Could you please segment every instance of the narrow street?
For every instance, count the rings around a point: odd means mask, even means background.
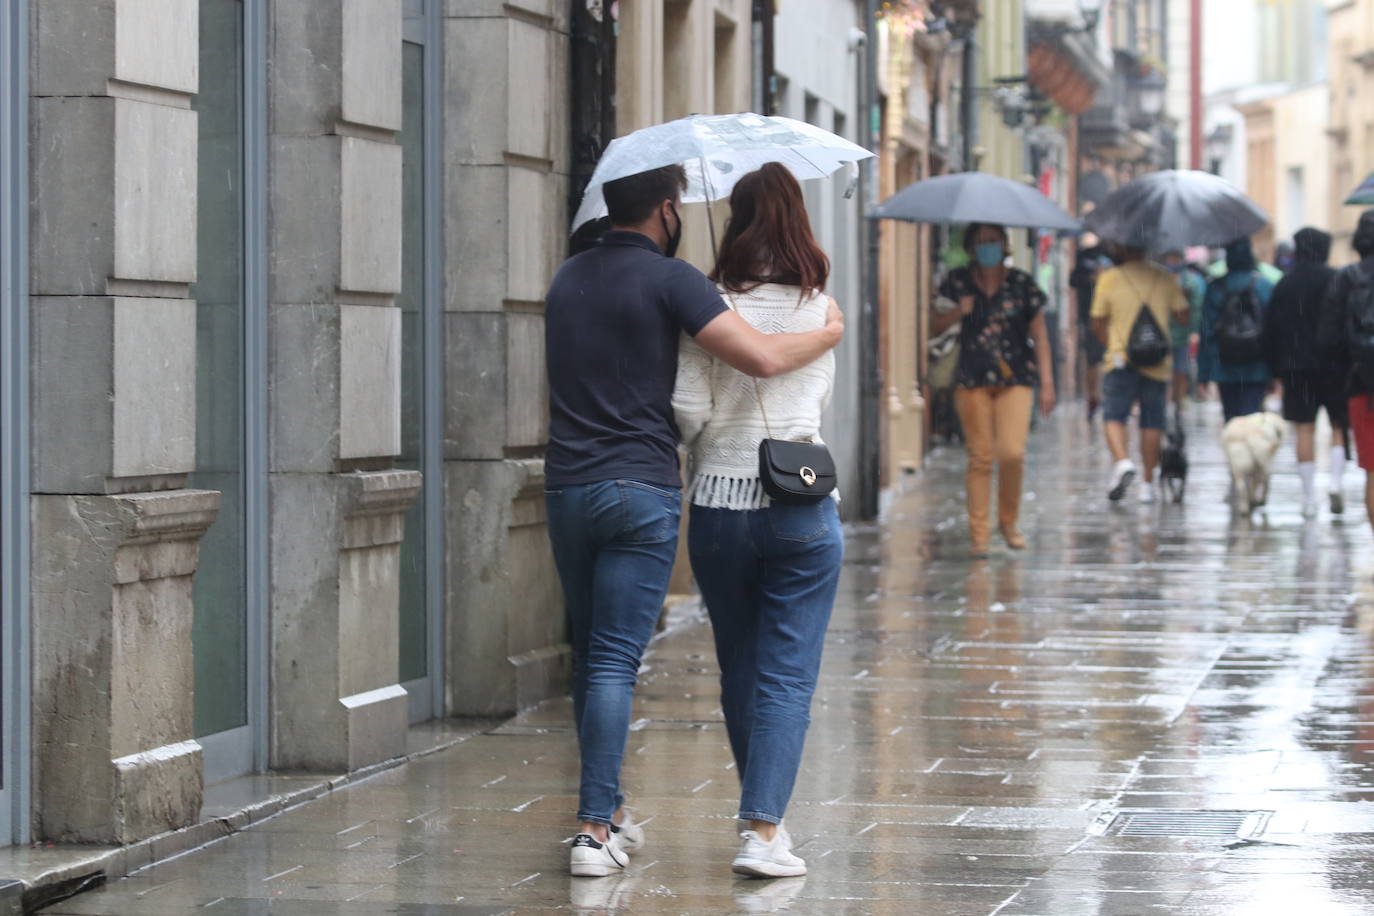
[[[989,561],[969,561],[962,512],[962,451],[940,450],[879,527],[853,533],[805,761],[787,823],[811,869],[806,878],[762,883],[733,877],[736,785],[719,710],[709,632],[697,610],[680,610],[646,662],[627,759],[626,784],[639,816],[648,818],[649,843],[622,878],[571,879],[565,869],[576,785],[569,703],[557,700],[460,745],[285,813],[220,842],[44,910],[50,914],[408,914],[540,912],[900,914],[943,916],[1201,913],[1351,914],[1374,911],[1374,548],[1360,502],[1360,474],[1348,474],[1345,519],[1302,521],[1291,440],[1284,442],[1268,513],[1234,522],[1225,504],[1216,405],[1192,406],[1190,486],[1185,505],[1109,506],[1104,495],[1107,457],[1073,403],[1033,435],[1024,524],[1032,549],[1015,557],[998,546]]]

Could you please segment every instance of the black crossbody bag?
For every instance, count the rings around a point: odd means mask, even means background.
[[[789,504],[814,504],[830,496],[837,484],[835,461],[824,444],[808,440],[800,441],[774,438],[760,392],[758,379],[753,379],[754,389],[768,436],[758,444],[760,482],[766,494],[777,502]]]

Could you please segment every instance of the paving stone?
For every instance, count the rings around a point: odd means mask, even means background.
[[[1301,519],[1291,446],[1280,454],[1268,514],[1233,520],[1218,499],[1225,485],[1214,406],[1197,407],[1190,428],[1191,481],[1185,505],[1108,506],[1102,491],[1108,464],[1097,437],[1068,407],[1033,436],[1024,524],[1031,549],[970,562],[961,518],[962,454],[941,449],[881,525],[855,526],[815,703],[807,750],[787,823],[811,869],[806,879],[753,883],[730,875],[737,783],[724,732],[710,631],[697,611],[656,641],[643,669],[623,784],[648,826],[650,843],[621,878],[576,881],[565,874],[577,783],[570,703],[559,698],[440,752],[254,824],[224,841],[45,910],[55,914],[334,914],[563,912],[856,914],[899,913],[982,916],[1370,912],[1374,905],[1374,776],[1374,591],[1369,578],[1374,539],[1353,508],[1341,522]],[[1246,844],[1199,836],[1102,836],[1100,827],[1118,807],[1272,811],[1267,831]]]

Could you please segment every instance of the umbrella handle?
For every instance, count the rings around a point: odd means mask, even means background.
[[[718,256],[717,245],[712,208],[713,190],[709,181],[709,177],[706,165],[706,160],[703,155],[699,160],[701,167],[703,186],[705,192],[708,215],[708,227],[711,249],[711,259],[713,263]]]

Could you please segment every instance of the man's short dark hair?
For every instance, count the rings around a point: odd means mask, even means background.
[[[603,194],[612,223],[621,226],[634,226],[647,220],[662,202],[677,200],[687,186],[686,170],[680,163],[666,166],[614,180],[603,185]]]

